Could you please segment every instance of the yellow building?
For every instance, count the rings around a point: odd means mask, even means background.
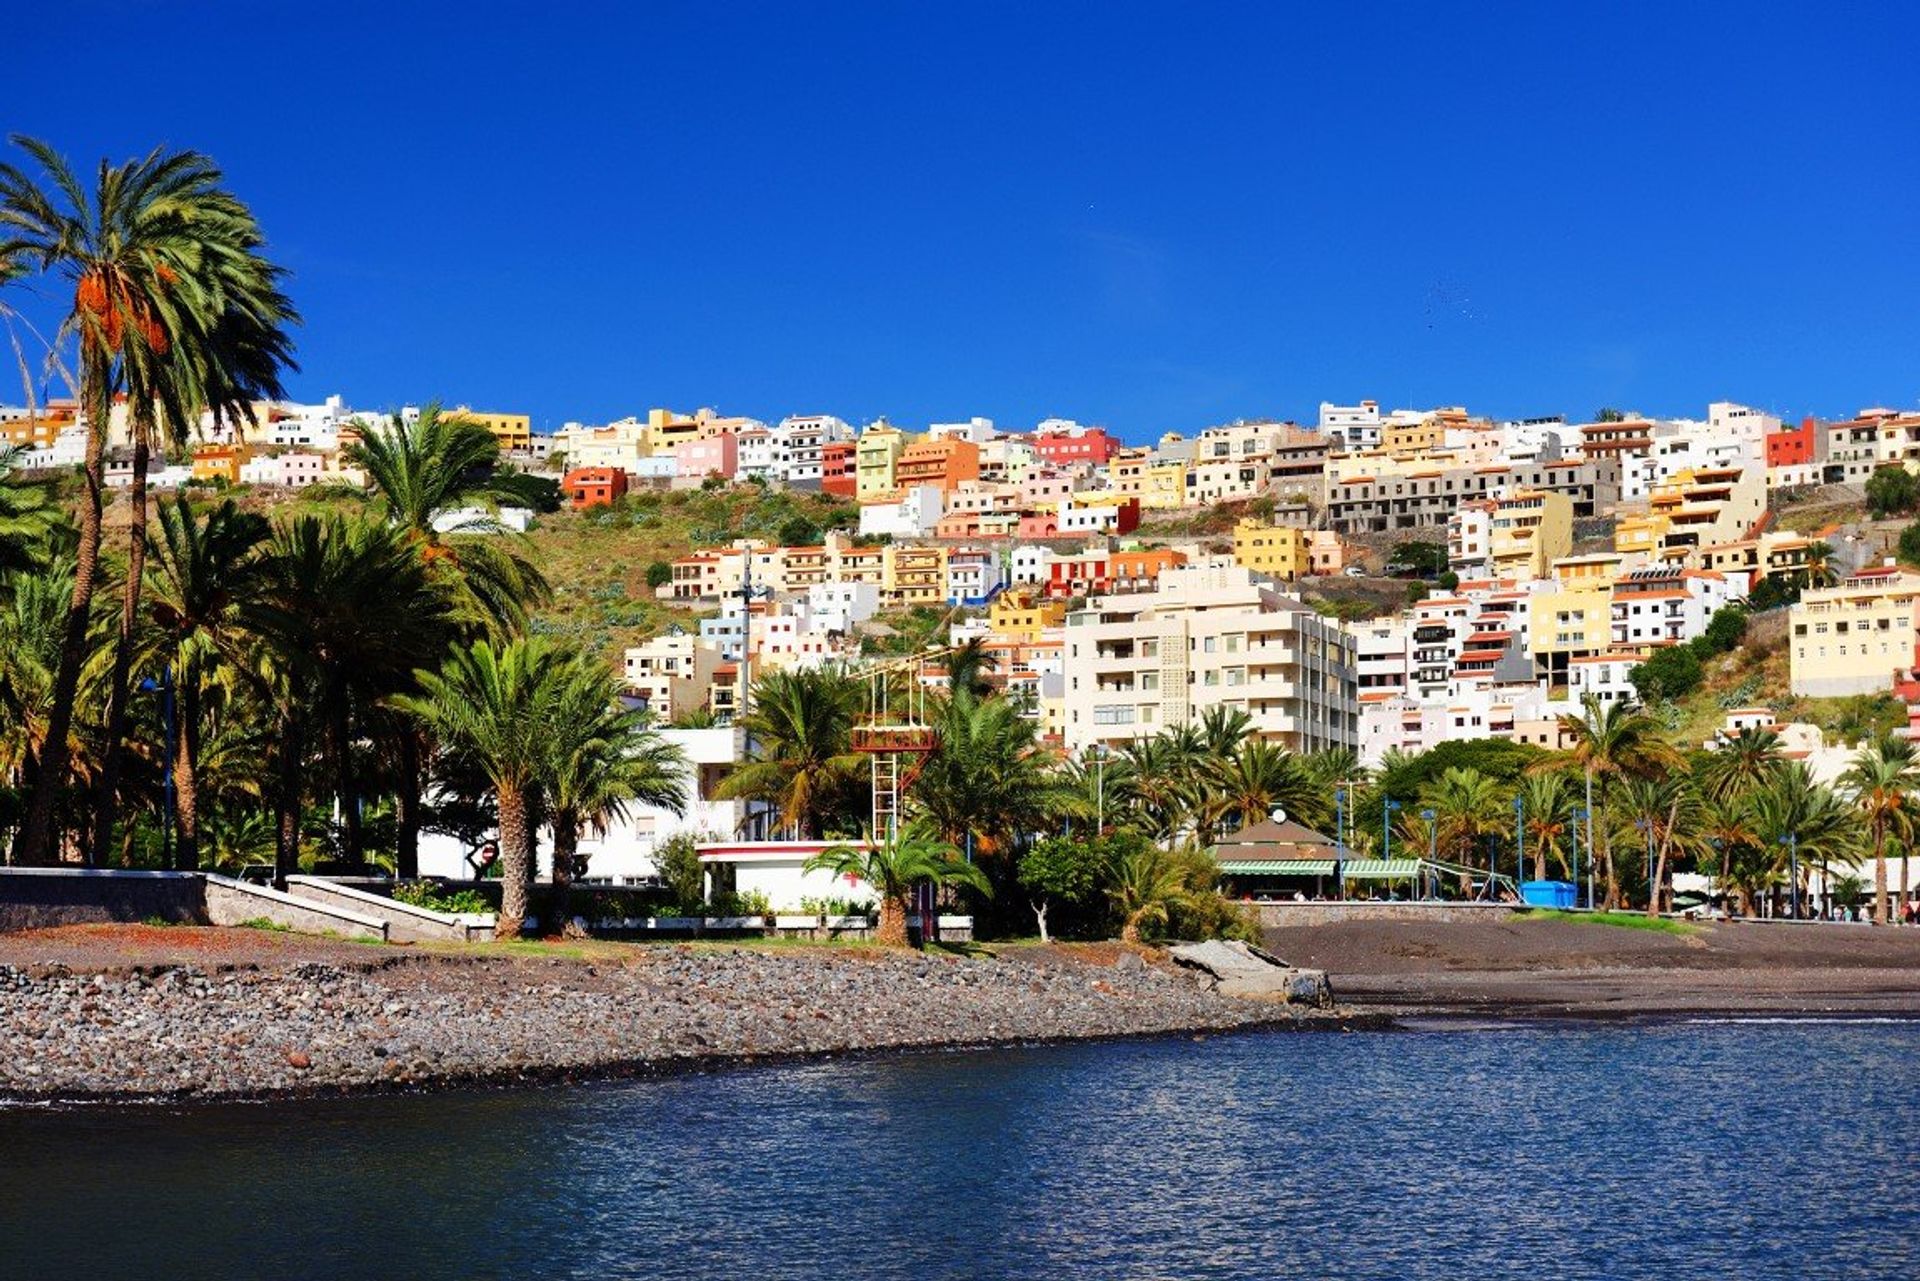
[[[1566,684],[1572,661],[1606,651],[1612,642],[1612,576],[1602,580],[1591,579],[1550,592],[1536,592],[1529,597],[1529,641],[1537,672],[1554,684]]]
[[[1546,576],[1550,564],[1572,551],[1572,502],[1568,495],[1559,492],[1523,490],[1496,500],[1491,522],[1489,561],[1492,574],[1498,578],[1532,579]]]
[[[1897,676],[1915,668],[1916,604],[1920,602],[1920,576],[1890,565],[1857,573],[1834,587],[1806,591],[1790,611],[1790,686],[1794,696],[1827,697],[1884,692],[1891,688]]]
[[[1750,586],[1765,578],[1794,578],[1808,569],[1815,539],[1786,530],[1769,530],[1759,537],[1700,547],[1698,554],[1700,568],[1725,574],[1744,573],[1750,576]]]
[[[1271,526],[1252,519],[1242,519],[1235,527],[1233,534],[1233,558],[1237,564],[1251,571],[1291,581],[1311,571],[1309,539],[1303,530],[1287,526]]]
[[[676,444],[701,439],[700,420],[695,416],[680,414],[665,408],[654,408],[648,412],[644,437],[644,448],[647,455],[657,457],[670,454]]]
[[[212,481],[223,480],[232,485],[239,485],[242,465],[249,459],[250,454],[244,442],[214,443],[199,445],[193,450],[191,467],[193,479]]]
[[[1555,559],[1550,566],[1550,575],[1566,588],[1599,587],[1610,588],[1625,566],[1625,558],[1617,553],[1595,553],[1577,556],[1563,556]]]
[[[463,405],[447,412],[446,417],[464,419],[475,422],[487,428],[493,434],[501,450],[524,450],[532,447],[531,416],[518,414],[482,412]]]
[[[1040,640],[1043,632],[1064,626],[1066,613],[1066,601],[1050,600],[1023,592],[1016,594],[1003,594],[989,606],[988,621],[992,635],[1017,643],[1032,643]]]
[[[947,549],[942,546],[908,546],[890,545],[884,548],[885,579],[881,590],[890,604],[904,606],[945,604],[947,596]]]
[[[1766,512],[1767,494],[1764,468],[1686,468],[1649,488],[1647,513],[1622,516],[1616,525],[1615,549],[1624,555],[1694,563],[1701,547],[1743,539]]]
[[[1189,464],[1182,461],[1155,463],[1145,469],[1139,496],[1143,509],[1171,510],[1185,506],[1187,499]]]
[[[895,476],[896,465],[907,444],[907,435],[886,422],[876,422],[864,428],[856,446],[856,498],[861,502],[887,501],[896,487]]]

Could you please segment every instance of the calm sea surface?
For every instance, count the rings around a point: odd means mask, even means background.
[[[1277,1035],[1049,1048],[753,1070],[593,1087],[268,1106],[0,1112],[0,1277],[496,1277],[1298,1277],[1467,1278],[1920,1277],[1920,1023],[1713,1023],[1645,1026],[1451,1026],[1405,1033]]]

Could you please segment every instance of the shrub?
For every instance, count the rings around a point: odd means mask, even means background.
[[[672,576],[671,566],[667,562],[661,561],[655,561],[649,564],[645,572],[645,580],[648,588],[657,588],[664,585],[670,581]]]
[[[1643,702],[1680,699],[1700,685],[1703,676],[1700,660],[1691,645],[1673,645],[1657,650],[1644,662],[1634,667],[1628,676]]]
[[[1911,512],[1920,501],[1920,487],[1911,473],[1901,466],[1883,466],[1876,469],[1865,485],[1867,504],[1876,517]]]
[[[427,910],[448,914],[485,914],[495,910],[486,896],[476,890],[447,891],[433,881],[400,882],[393,887],[392,897],[398,902]]]

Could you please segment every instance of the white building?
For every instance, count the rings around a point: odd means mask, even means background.
[[[1341,406],[1322,401],[1319,408],[1318,427],[1346,451],[1353,452],[1380,447],[1382,437],[1382,423],[1378,402],[1364,399],[1357,406]]]
[[[930,424],[927,436],[930,440],[953,439],[966,441],[978,445],[984,445],[995,438],[995,427],[991,419],[976,416],[964,422],[936,423]]]
[[[1009,555],[1009,578],[1012,584],[1044,584],[1050,579],[1052,565],[1057,556],[1049,546],[1036,544],[1023,544],[1013,548]]]
[[[772,429],[774,464],[781,480],[795,488],[819,488],[822,474],[822,451],[825,444],[855,440],[855,430],[844,421],[832,415],[804,415],[785,418]]]
[[[944,496],[939,488],[928,485],[907,487],[893,502],[861,503],[858,533],[864,536],[887,535],[897,539],[924,537],[932,533],[944,511]]]
[[[845,635],[851,634],[856,626],[871,619],[878,611],[880,599],[880,585],[869,582],[845,582],[836,581],[812,584],[807,589],[807,604],[816,623],[825,630]]]
[[[319,454],[296,451],[270,456],[251,458],[241,464],[240,477],[242,483],[272,486],[297,489],[320,483],[325,477],[325,461]]]

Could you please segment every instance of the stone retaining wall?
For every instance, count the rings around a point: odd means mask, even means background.
[[[390,897],[326,878],[306,876],[288,877],[288,892],[297,898],[308,899],[364,916],[384,921],[388,940],[406,942],[433,941],[486,941],[495,937],[492,917],[472,917],[443,913],[401,902]]]
[[[300,932],[382,941],[388,938],[388,924],[382,919],[321,901],[300,898],[269,888],[211,874],[203,875],[206,918],[213,925],[231,926],[263,921]]]
[[[0,932],[88,923],[142,922],[153,918],[179,924],[206,922],[200,878],[196,873],[59,867],[55,868],[0,868]]]
[[[1249,905],[1257,912],[1261,927],[1271,928],[1326,924],[1349,921],[1497,922],[1507,920],[1519,909],[1510,904],[1454,902],[1310,902],[1258,901]]]

